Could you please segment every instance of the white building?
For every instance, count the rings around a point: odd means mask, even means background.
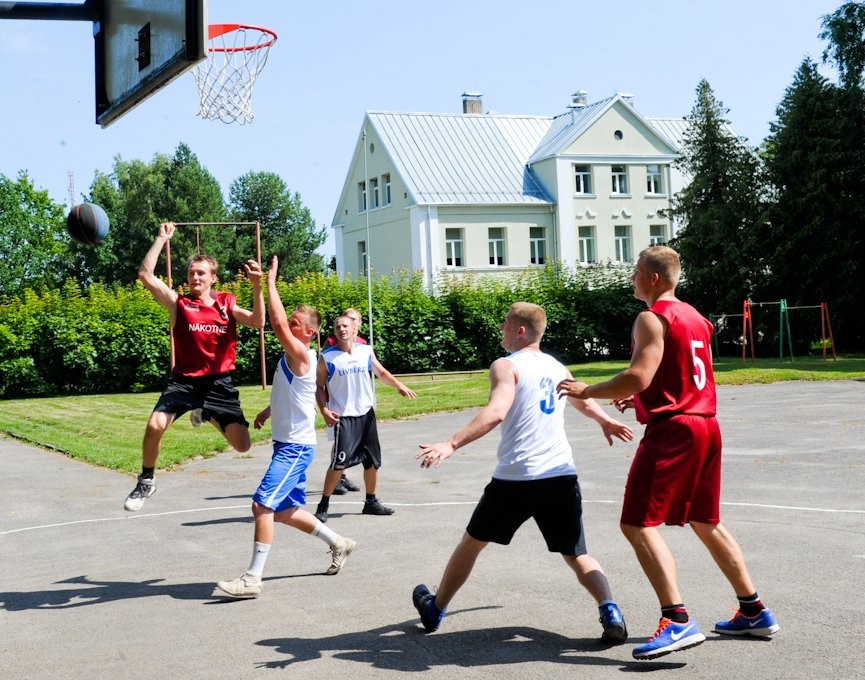
[[[441,272],[503,275],[541,266],[552,257],[569,266],[605,261],[630,263],[645,246],[671,239],[673,226],[664,212],[682,181],[670,168],[677,155],[677,143],[664,133],[669,119],[647,120],[636,111],[631,95],[621,94],[589,104],[583,91],[576,93],[567,111],[555,117],[483,113],[480,94],[464,93],[462,114],[366,112],[334,218],[337,269],[340,274],[364,275],[369,252],[376,273],[422,270],[429,286]]]

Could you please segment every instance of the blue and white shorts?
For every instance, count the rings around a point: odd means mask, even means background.
[[[316,446],[273,441],[273,457],[270,465],[253,497],[254,501],[277,512],[292,508],[305,506],[306,502],[306,471],[316,454]]]

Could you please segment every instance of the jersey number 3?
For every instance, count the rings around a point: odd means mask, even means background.
[[[553,380],[548,377],[541,378],[540,387],[541,391],[545,394],[545,398],[540,403],[540,410],[546,414],[552,414],[555,409],[555,392]]]
[[[696,372],[692,376],[698,389],[702,391],[705,386],[706,382],[706,367],[704,361],[697,354],[697,349],[704,349],[704,342],[697,340],[691,340],[691,347],[693,363]]]

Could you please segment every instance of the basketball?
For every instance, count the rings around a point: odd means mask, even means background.
[[[108,233],[110,224],[107,214],[100,206],[90,203],[83,203],[73,207],[67,217],[67,231],[74,240],[84,245],[95,245],[104,240]]]

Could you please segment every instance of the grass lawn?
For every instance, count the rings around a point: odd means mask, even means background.
[[[112,469],[134,473],[140,471],[141,443],[145,423],[159,395],[155,393],[143,393],[0,400],[0,432],[36,446],[61,452],[68,456]],[[418,400],[403,400],[393,389],[377,383],[377,415],[380,420],[418,417],[428,413],[479,407],[486,403],[489,386],[486,371],[450,375],[401,376],[401,380],[418,393]],[[851,356],[825,362],[818,358],[798,359],[794,362],[764,359],[743,365],[740,358],[716,359],[714,366],[716,381],[718,385],[735,385],[793,380],[838,380],[865,377],[865,357]],[[169,468],[199,457],[208,457],[225,450],[227,446],[221,435],[208,425],[195,431],[185,417],[169,429],[165,437],[159,463],[161,468]],[[590,383],[601,382],[628,365],[626,361],[579,364],[570,367],[575,378]],[[248,421],[269,403],[270,390],[262,390],[260,386],[240,386],[241,400]],[[263,429],[250,431],[254,444],[270,441],[269,422]],[[324,427],[319,415],[317,426]]]

